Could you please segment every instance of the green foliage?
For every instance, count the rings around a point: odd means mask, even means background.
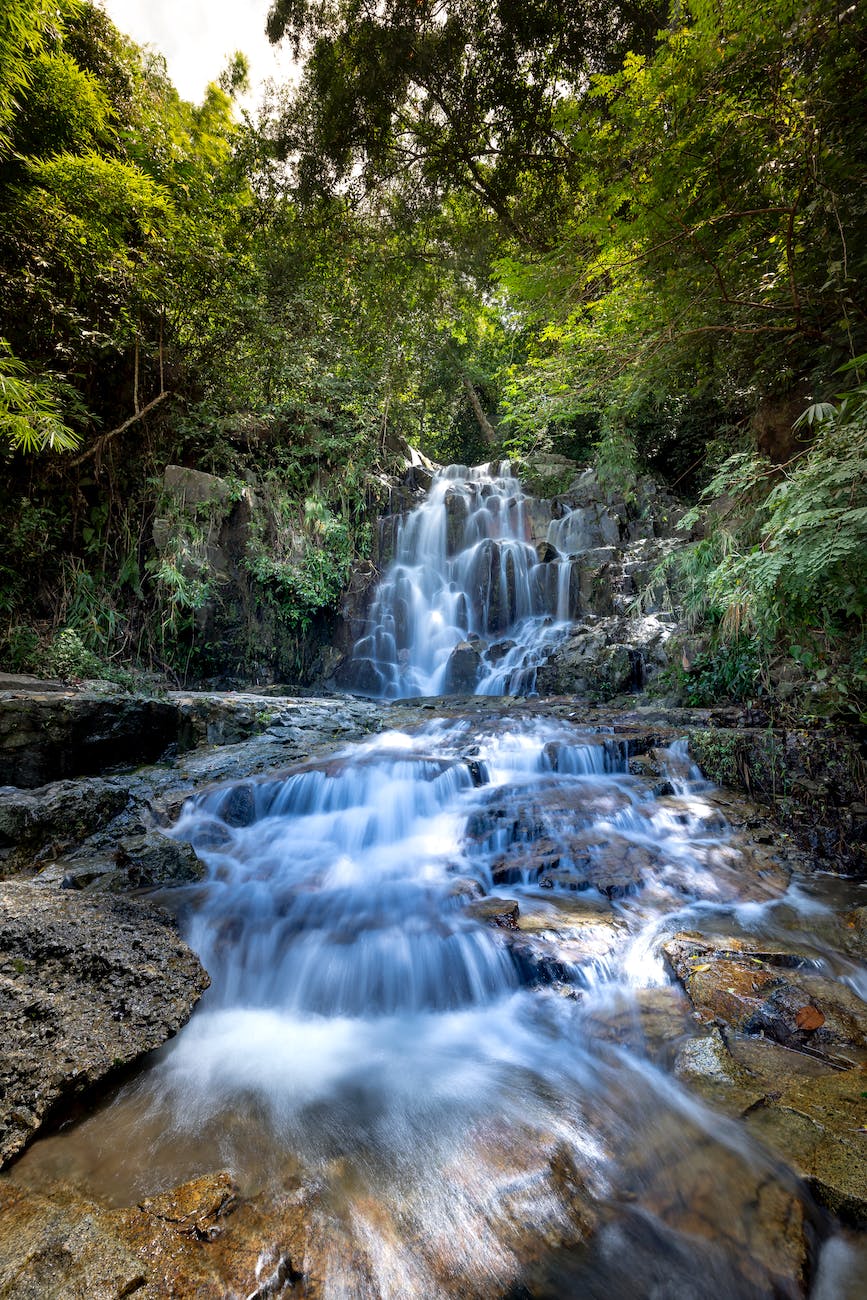
[[[751,638],[742,637],[732,641],[718,638],[710,649],[697,654],[688,671],[679,666],[675,670],[676,684],[685,703],[690,706],[704,707],[712,705],[722,700],[743,701],[754,698],[758,691],[763,662],[759,647]]]
[[[101,675],[102,666],[98,658],[87,649],[78,631],[72,627],[64,627],[58,631],[46,649],[41,659],[41,669],[48,677],[71,678],[95,678]]]
[[[97,79],[82,69],[70,55],[61,49],[38,54],[31,62],[28,71],[28,84],[20,113],[17,118],[13,138],[14,150],[21,155],[45,157],[64,152],[89,150],[106,136],[109,113],[109,102]]]
[[[705,503],[728,499],[728,509],[711,517],[711,534],[702,547],[704,569],[701,586],[709,606],[720,613],[725,629],[748,631],[771,640],[780,627],[829,627],[849,621],[862,622],[867,611],[867,570],[862,562],[867,539],[867,386],[861,386],[841,398],[838,405],[826,404],[813,415],[816,438],[789,466],[774,467],[754,453],[738,452],[722,465],[702,495]],[[697,522],[697,509],[685,516],[684,528]]]
[[[20,99],[30,85],[34,64],[41,57],[46,39],[56,22],[70,19],[79,8],[76,0],[0,0],[0,159],[10,146],[10,127],[14,119]]]
[[[0,438],[13,450],[28,452],[49,450],[68,451],[79,445],[80,435],[65,422],[64,403],[81,414],[80,406],[72,389],[60,376],[50,374],[34,375],[25,364],[13,355],[5,339],[0,339]]]
[[[264,600],[277,612],[288,629],[307,631],[318,614],[334,607],[348,581],[353,554],[352,533],[346,521],[333,516],[322,498],[308,498],[303,504],[303,528],[292,527],[293,504],[285,495],[279,494],[272,501],[272,528],[270,538],[262,538],[247,561],[248,568],[261,589]]]

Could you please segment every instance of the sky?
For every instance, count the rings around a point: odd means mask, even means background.
[[[255,99],[257,89],[266,78],[289,75],[292,65],[291,52],[270,46],[264,28],[271,0],[102,0],[103,7],[118,28],[138,43],[152,45],[165,55],[170,77],[183,98],[200,103],[208,82],[217,79],[233,52],[240,48],[247,56],[251,66],[251,80]]]

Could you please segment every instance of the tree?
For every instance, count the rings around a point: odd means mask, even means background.
[[[544,230],[552,208],[565,201],[575,175],[573,151],[557,125],[563,89],[581,84],[595,71],[618,67],[625,50],[648,48],[666,6],[656,3],[609,4],[594,0],[564,6],[556,0],[423,0],[419,3],[395,0],[376,6],[357,0],[335,4],[306,0],[275,0],[267,24],[271,40],[290,39],[297,53],[305,52],[304,79],[285,124],[285,150],[296,155],[301,193],[369,190],[377,183],[405,180],[437,197],[454,189],[471,193],[486,208],[496,213],[505,229],[537,244],[544,241]]]

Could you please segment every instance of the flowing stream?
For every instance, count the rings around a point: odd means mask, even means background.
[[[832,913],[818,882],[768,879],[752,860],[680,743],[659,756],[657,775],[636,775],[625,740],[525,706],[499,711],[489,705],[459,716],[412,723],[277,777],[219,787],[190,798],[171,834],[191,842],[208,867],[204,883],[173,895],[213,984],[189,1025],[95,1115],[30,1149],[14,1176],[38,1185],[57,1175],[121,1204],[213,1169],[229,1168],[245,1193],[282,1205],[288,1188],[308,1200],[316,1248],[308,1263],[328,1297],[565,1297],[706,1299],[801,1295],[820,1258],[815,1297],[822,1300],[852,1268],[844,1240],[829,1234],[829,1222],[794,1178],[739,1122],[702,1103],[671,1072],[677,1051],[702,1029],[662,960],[661,944],[675,932],[699,930],[806,944],[818,970],[855,987],[865,974],[822,937]],[[377,659],[388,693],[436,690],[454,637],[492,624],[493,598],[467,598],[483,552],[486,574],[513,572],[506,628],[540,619],[529,547],[510,536],[484,552],[493,520],[520,519],[521,502],[504,476],[485,497],[482,479],[464,474],[459,491],[476,502],[465,527],[480,539],[447,558],[442,513],[424,509],[407,521],[398,560],[375,604]],[[457,480],[446,475],[432,490],[439,500]]]

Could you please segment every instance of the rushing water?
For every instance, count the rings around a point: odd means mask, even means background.
[[[789,884],[785,871],[759,868],[679,742],[644,777],[614,732],[582,729],[536,708],[478,706],[463,716],[398,730],[282,775],[215,788],[190,798],[171,834],[191,842],[208,869],[204,882],[170,896],[213,983],[189,1025],[98,1112],[70,1130],[33,1145],[12,1176],[37,1187],[57,1176],[119,1204],[225,1167],[262,1210],[260,1273],[278,1251],[287,1196],[309,1214],[308,1259],[293,1262],[320,1280],[328,1300],[436,1300],[449,1297],[629,1300],[743,1300],[804,1295],[803,1273],[816,1275],[814,1300],[843,1296],[858,1268],[845,1239],[833,1235],[813,1266],[830,1225],[792,1175],[736,1122],[707,1107],[677,1082],[677,1050],[702,1031],[663,962],[662,944],[680,930],[790,942],[826,976],[865,996],[867,976],[834,942],[834,916],[815,879]],[[569,624],[573,559],[589,542],[579,510],[552,522],[544,564],[530,543],[526,500],[507,467],[444,470],[425,504],[406,516],[355,656],[360,687],[388,698],[448,691],[456,646],[480,665],[470,684],[481,694],[532,692],[537,665]]]
[[[572,554],[587,544],[565,516],[550,527],[550,543],[559,558],[542,564],[530,540],[528,502],[508,463],[477,467],[451,465],[438,474],[424,502],[406,515],[398,527],[395,555],[375,593],[363,635],[355,645],[353,656],[356,685],[370,693],[390,699],[440,694],[456,685],[450,681],[450,658],[456,646],[469,641],[482,657],[473,681],[459,680],[459,692],[487,695],[528,694],[534,689],[536,668],[551,651],[571,616]]]
[[[230,1167],[246,1192],[276,1191],[293,1182],[315,1187],[326,1217],[325,1294],[332,1297],[544,1296],[730,1298],[801,1294],[768,1216],[769,1195],[799,1205],[820,1234],[823,1221],[788,1174],[735,1123],[707,1109],[673,1080],[669,1069],[677,1047],[696,1027],[660,962],[661,940],[710,917],[731,932],[790,933],[825,907],[802,891],[755,888],[722,815],[680,745],[668,752],[664,796],[630,771],[624,741],[530,713],[513,718],[483,714],[390,733],[279,778],[225,786],[191,798],[172,833],[192,842],[207,865],[207,880],[188,893],[187,933],[214,982],[189,1026],[99,1114],[30,1150],[15,1175],[37,1183],[58,1173],[121,1203],[210,1169]],[[522,930],[495,929],[477,913],[483,890],[496,908],[519,902]]]

